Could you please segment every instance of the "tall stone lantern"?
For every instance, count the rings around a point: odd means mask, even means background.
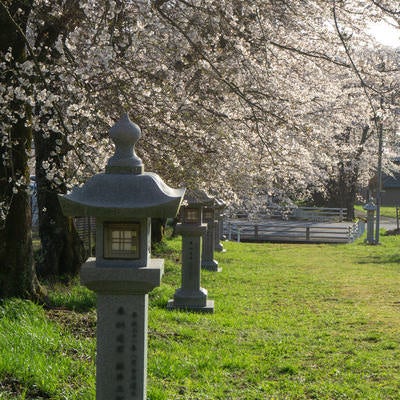
[[[88,259],[81,269],[81,280],[84,285],[97,293],[97,316],[96,400],[146,400],[148,292],[160,285],[165,260],[151,258],[150,251],[151,217],[162,218],[173,217],[177,215],[185,190],[169,188],[159,176],[153,173],[145,172],[141,159],[135,154],[134,147],[141,134],[140,128],[129,120],[128,115],[124,115],[110,130],[109,134],[115,145],[115,153],[108,161],[105,172],[93,176],[81,187],[76,187],[70,194],[58,196],[65,216],[94,216],[96,220],[96,257]]]
[[[180,288],[175,291],[174,298],[169,301],[167,307],[169,309],[177,309],[198,312],[203,312],[212,313],[214,310],[214,300],[207,300],[207,290],[201,287],[201,265],[202,237],[206,234],[207,224],[202,223],[202,204],[199,200],[194,191],[188,190],[185,195],[185,205],[180,208],[180,222],[176,227],[176,232],[182,234],[182,284]]]

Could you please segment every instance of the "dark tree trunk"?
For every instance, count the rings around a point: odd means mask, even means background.
[[[166,220],[164,219],[156,218],[152,218],[151,223],[151,243],[153,248],[155,244],[162,242],[160,241],[162,241],[164,237],[166,224]]]
[[[64,185],[57,186],[46,178],[46,172],[41,163],[48,160],[61,169],[60,158],[51,157],[51,152],[55,150],[56,144],[56,140],[59,140],[58,135],[52,134],[50,138],[45,139],[38,131],[35,136],[36,170],[36,178],[38,198],[39,220],[39,233],[41,241],[41,256],[37,268],[40,276],[52,277],[69,275],[70,276],[76,275],[85,259],[85,251],[83,241],[81,240],[71,219],[63,215],[58,199],[57,195],[66,191]]]
[[[32,134],[31,129],[26,126],[31,114],[28,106],[21,101],[14,100],[9,106],[10,114],[15,116],[19,112],[24,112],[24,117],[17,117],[8,133],[11,140],[9,145],[3,144],[0,148],[0,157],[3,161],[0,165],[0,201],[10,206],[5,219],[1,221],[0,230],[0,298],[16,296],[25,298],[38,299],[42,296],[43,292],[40,286],[34,269],[32,243],[32,228],[30,200],[27,190],[29,182],[29,175],[28,156],[31,148]],[[8,48],[12,47],[13,62],[22,62],[26,59],[25,48],[25,41],[10,17],[11,14],[20,28],[24,31],[32,5],[32,1],[13,1],[0,5],[0,54],[4,54]],[[8,86],[19,85],[10,72],[0,76],[0,84]],[[13,189],[13,182],[19,178],[23,183],[18,191]],[[8,161],[4,161],[2,155],[8,155]]]
[[[50,187],[50,183],[40,171],[36,177],[38,192],[39,224],[39,233],[41,241],[41,253],[37,268],[39,274],[44,277],[67,276],[73,276],[77,274],[82,264],[85,260],[85,251],[83,243],[78,234],[71,218],[65,217],[62,213],[57,196],[57,191]]]
[[[338,181],[331,182],[328,192],[328,197],[325,206],[329,207],[342,208],[347,208],[347,220],[351,221],[355,218],[354,207],[356,199],[356,182],[353,182],[352,177],[346,177],[349,179],[345,179],[339,177]]]
[[[36,300],[42,297],[43,293],[36,276],[33,260],[31,225],[31,215],[29,194],[25,191],[22,191],[12,196],[11,206],[4,225],[0,230],[0,298],[13,297],[29,298]]]
[[[321,206],[340,208],[347,208],[347,220],[352,221],[355,217],[355,212],[354,208],[358,189],[359,169],[359,165],[363,150],[363,146],[371,135],[369,126],[362,127],[357,151],[350,157],[347,154],[346,161],[339,160],[335,176],[331,178],[327,185],[327,196],[323,197],[317,194],[314,198],[316,205]],[[343,133],[335,137],[336,142],[340,145],[346,145],[350,143],[351,139],[351,134],[354,133],[351,128],[346,128]]]
[[[38,196],[39,222],[39,233],[41,241],[41,255],[38,265],[38,271],[41,276],[52,277],[56,276],[75,275],[79,272],[80,267],[85,260],[85,252],[84,245],[77,232],[71,219],[64,216],[58,201],[57,194],[67,192],[64,184],[55,185],[46,176],[46,171],[43,167],[43,162],[47,162],[58,170],[64,168],[63,160],[68,150],[68,146],[65,135],[58,132],[50,132],[49,138],[40,131],[36,131],[35,135],[36,177]],[[79,11],[78,2],[71,1],[65,4],[62,15],[58,18],[47,17],[37,36],[37,45],[43,49],[37,57],[43,62],[47,62],[48,49],[52,49],[51,58],[55,63],[60,54],[54,49],[54,45],[60,34],[67,31],[78,19]],[[48,119],[52,116],[44,115],[41,119],[41,123],[46,127]],[[45,4],[38,12],[46,15],[48,11]],[[53,91],[57,92],[57,82],[53,82]]]

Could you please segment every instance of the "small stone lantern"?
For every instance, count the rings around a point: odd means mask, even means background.
[[[214,311],[214,300],[207,300],[207,290],[201,287],[200,281],[201,271],[201,260],[202,238],[206,232],[207,224],[202,223],[202,209],[201,205],[193,191],[186,191],[185,200],[188,204],[180,208],[180,218],[181,222],[176,225],[176,232],[182,234],[182,286],[175,291],[174,298],[168,302],[167,308],[211,313]]]
[[[74,188],[70,194],[58,196],[65,216],[94,216],[96,220],[96,257],[88,259],[81,269],[81,280],[84,285],[97,293],[97,316],[96,400],[146,400],[148,292],[159,285],[163,271],[164,259],[151,259],[150,252],[151,217],[161,218],[176,217],[184,194],[184,189],[173,189],[166,185],[158,175],[145,172],[140,158],[135,155],[134,147],[141,134],[139,127],[130,121],[126,114],[111,128],[109,134],[115,145],[115,154],[109,159],[105,173],[95,175],[81,187]]]
[[[376,205],[374,204],[372,200],[371,199],[368,203],[363,206],[363,209],[367,211],[367,237],[365,241],[368,244],[375,244],[374,233],[374,214],[376,209]]]
[[[222,236],[223,238],[223,220],[224,216],[223,211],[225,209],[226,205],[221,199],[216,199],[215,204],[215,214],[217,223],[214,237],[215,241],[215,251],[220,252],[226,252],[221,241]]]
[[[207,225],[207,230],[204,236],[204,240],[202,248],[202,268],[211,271],[215,271],[219,272],[223,269],[218,268],[218,262],[214,260],[215,242],[215,238],[217,226],[218,222],[216,220],[214,203],[215,199],[205,194],[206,200],[203,204],[203,220]]]

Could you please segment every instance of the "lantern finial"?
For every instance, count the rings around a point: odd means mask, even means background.
[[[116,122],[110,130],[109,133],[110,138],[115,142],[115,153],[108,161],[106,168],[106,173],[118,173],[143,174],[143,164],[141,159],[136,155],[134,147],[141,135],[141,131],[139,127],[129,119],[128,114],[124,114],[121,119]]]

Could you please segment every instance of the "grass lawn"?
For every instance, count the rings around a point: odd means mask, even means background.
[[[396,207],[382,206],[381,205],[380,211],[380,215],[383,217],[396,218]],[[366,213],[362,205],[356,205],[354,209],[360,212]]]
[[[185,400],[328,399],[400,399],[400,236],[381,236],[382,244],[378,246],[365,246],[363,240],[347,245],[323,245],[223,243],[228,252],[215,255],[223,269],[221,273],[202,271],[202,286],[208,289],[209,298],[215,300],[215,314],[205,315],[166,310],[165,305],[180,285],[180,239],[168,240],[161,250],[166,258],[165,274],[162,285],[151,293],[149,315],[148,398],[152,400]],[[94,399],[95,318],[93,294],[80,286],[60,287],[51,289],[52,302],[57,308],[46,309],[28,302],[9,300],[0,304],[0,399]]]

